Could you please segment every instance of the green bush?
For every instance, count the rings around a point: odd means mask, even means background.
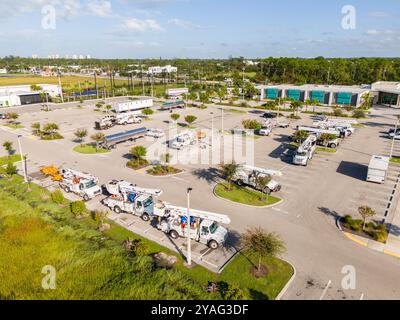
[[[350,215],[346,215],[344,218],[344,220],[345,224],[350,225],[353,220],[351,216]]]
[[[356,118],[364,118],[365,116],[365,115],[364,111],[360,110],[355,110],[353,113],[353,117]]]
[[[333,115],[337,117],[339,117],[343,116],[343,112],[342,109],[338,108],[335,108],[333,111]]]
[[[57,204],[61,204],[63,203],[65,199],[63,193],[62,194],[61,190],[58,189],[56,190],[55,191],[51,193],[51,198],[53,202]]]
[[[7,164],[5,171],[6,174],[11,176],[17,174],[17,170],[16,166],[12,163],[11,162]]]
[[[244,300],[247,298],[245,294],[238,285],[234,284],[229,284],[225,282],[220,282],[219,285],[219,290],[224,300]]]
[[[57,140],[64,139],[64,137],[60,134],[59,133],[47,134],[42,133],[41,138],[41,140],[45,140],[48,141],[53,140]]]
[[[84,201],[76,201],[70,203],[70,210],[72,214],[76,216],[80,216],[84,214],[87,211],[86,206]]]
[[[158,165],[146,171],[149,174],[158,176],[178,173],[182,171],[178,169],[171,166],[166,166]]]
[[[376,231],[374,234],[374,240],[380,242],[384,243],[385,242],[386,242],[388,235],[388,234],[386,230],[382,230],[380,231]]]
[[[149,163],[146,159],[140,158],[138,159],[133,159],[127,162],[127,165],[129,168],[136,169],[134,170],[139,169],[145,167],[149,165]]]

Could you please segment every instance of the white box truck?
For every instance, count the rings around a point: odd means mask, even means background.
[[[143,110],[147,108],[152,108],[154,104],[152,99],[140,99],[136,100],[128,101],[118,103],[114,106],[113,110],[117,113],[126,112],[135,112],[139,113]]]
[[[386,156],[373,155],[370,161],[368,168],[367,179],[365,179],[369,182],[380,183],[380,184],[384,183],[386,178],[389,166],[390,158]]]

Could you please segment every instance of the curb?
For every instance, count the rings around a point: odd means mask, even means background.
[[[297,274],[297,271],[294,265],[287,260],[285,259],[280,259],[288,263],[293,269],[293,274],[292,276],[275,299],[276,300],[281,300],[283,296],[287,291],[294,280]]]
[[[399,258],[400,260],[400,253],[397,253],[383,248],[382,250],[375,248],[369,246],[369,241],[373,241],[374,240],[369,240],[365,241],[358,238],[360,238],[348,232],[343,231],[343,230],[339,222],[341,220],[341,216],[336,219],[336,224],[339,230],[343,233],[346,238],[358,244],[371,250],[379,252],[392,257]],[[384,244],[380,243],[378,243],[382,245]]]
[[[213,193],[216,198],[220,199],[233,204],[244,206],[255,209],[262,209],[271,208],[281,204],[285,201],[282,199],[279,201],[273,204],[265,206],[255,206],[244,204],[227,199],[217,195],[215,191],[215,190],[217,186],[216,184],[213,188]]]

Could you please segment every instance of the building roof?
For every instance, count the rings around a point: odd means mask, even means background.
[[[372,85],[372,90],[375,91],[380,91],[389,93],[400,94],[400,82],[391,82],[381,81],[373,84]]]
[[[258,86],[259,89],[274,88],[288,90],[292,89],[306,91],[314,91],[337,92],[344,92],[359,93],[363,93],[371,90],[371,86],[356,86],[334,85],[325,85],[311,84],[307,84],[299,86],[288,84],[282,84],[278,85],[262,85]]]

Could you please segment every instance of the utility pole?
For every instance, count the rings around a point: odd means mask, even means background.
[[[97,75],[95,70],[94,75],[95,84],[96,92],[96,98],[99,99],[98,85],[97,80]]]
[[[143,76],[143,66],[141,63],[141,74],[142,90],[142,95],[145,96],[145,90]]]
[[[243,80],[242,95],[242,99],[244,102],[245,98],[245,67],[243,67]]]
[[[58,81],[60,89],[61,99],[62,103],[64,103],[63,91],[62,88],[61,77],[61,73],[59,69],[58,70]]]
[[[210,145],[211,143],[211,149],[213,146],[213,142],[214,134],[213,130],[214,132],[214,113],[212,112],[210,113],[211,117],[211,141]]]
[[[187,227],[186,225],[187,231],[187,262],[188,266],[191,266],[192,261],[191,260],[191,240],[190,233],[191,229],[190,220],[190,194],[193,189],[192,188],[188,188],[187,191]]]
[[[18,140],[18,143],[20,152],[22,167],[23,168],[24,180],[25,183],[28,183],[27,172],[26,168],[25,159],[23,155],[23,153],[20,139],[21,139],[22,136],[20,135],[17,136]]]

